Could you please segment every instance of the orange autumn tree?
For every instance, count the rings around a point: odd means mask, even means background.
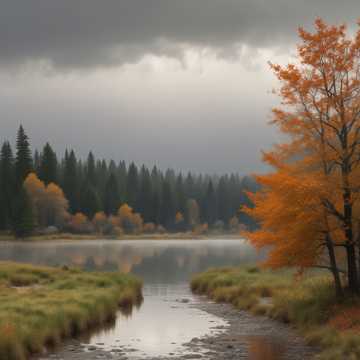
[[[69,218],[68,225],[68,226],[71,230],[72,231],[76,233],[85,233],[89,232],[90,226],[89,227],[90,223],[89,220],[86,215],[80,212],[78,212]]]
[[[97,233],[102,234],[104,233],[104,230],[108,222],[108,220],[106,215],[102,210],[101,212],[97,212],[94,216],[92,220],[95,230]]]
[[[117,221],[118,219],[118,224],[125,232],[130,233],[141,233],[143,225],[143,220],[140,214],[136,213],[134,213],[132,208],[127,204],[125,203],[119,208],[118,212]]]
[[[269,260],[272,265],[282,266],[292,264],[305,267],[318,264],[320,259],[324,254],[323,247],[328,250],[327,257],[335,277],[338,276],[337,261],[334,250],[338,245],[346,250],[347,279],[350,290],[354,293],[359,292],[359,282],[360,254],[359,237],[355,224],[359,223],[357,207],[360,185],[359,177],[360,157],[360,30],[353,39],[347,36],[345,26],[329,26],[320,19],[316,19],[314,33],[299,28],[301,42],[298,47],[297,63],[284,66],[270,64],[281,84],[278,94],[282,99],[281,106],[273,110],[274,119],[273,123],[291,140],[265,155],[265,160],[275,167],[275,173],[257,178],[264,187],[261,193],[253,198],[256,206],[253,210],[248,209],[248,213],[258,219],[262,225],[262,230],[249,235],[251,241],[258,247],[271,246],[272,250]],[[277,215],[280,224],[275,224],[275,219]],[[282,212],[291,213],[290,217]]]
[[[275,268],[295,266],[302,270],[311,267],[317,267],[326,268],[332,271],[338,296],[342,296],[342,291],[337,260],[335,254],[335,247],[343,242],[343,238],[340,223],[334,218],[330,228],[327,217],[321,202],[323,197],[330,195],[327,191],[326,180],[319,171],[309,172],[304,170],[300,161],[293,161],[289,164],[284,164],[284,152],[279,148],[274,151],[265,155],[263,159],[277,170],[273,174],[257,176],[257,180],[262,186],[262,190],[254,194],[248,194],[255,206],[244,210],[259,222],[262,228],[252,233],[246,233],[255,247],[259,248],[270,247],[265,265]]]
[[[32,204],[34,214],[36,218],[37,225],[42,228],[52,225],[59,227],[62,227],[69,216],[68,211],[68,202],[62,190],[58,185],[51,183],[46,186],[45,183],[40,180],[35,173],[30,173],[24,181],[24,186],[28,194]]]

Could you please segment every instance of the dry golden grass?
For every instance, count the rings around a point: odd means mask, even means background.
[[[31,354],[39,352],[47,345],[55,345],[65,338],[106,322],[113,317],[119,306],[129,309],[132,305],[137,304],[141,301],[141,294],[142,282],[135,277],[118,273],[85,273],[75,269],[67,269],[40,267],[7,262],[0,265],[0,360],[23,360],[28,358]]]
[[[348,296],[340,302],[336,299],[332,283],[330,277],[323,273],[315,272],[310,272],[299,278],[294,277],[294,272],[290,270],[276,271],[267,271],[254,268],[233,268],[213,269],[195,276],[191,282],[191,287],[194,292],[207,295],[216,301],[232,303],[237,308],[250,311],[257,315],[265,315],[284,322],[289,322],[295,325],[302,333],[310,344],[318,345],[323,349],[319,355],[319,359],[329,360],[360,359],[360,299]]]

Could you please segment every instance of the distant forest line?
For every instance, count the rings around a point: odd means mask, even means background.
[[[73,150],[67,150],[61,159],[47,142],[42,150],[32,153],[29,140],[21,125],[17,133],[16,148],[14,152],[8,140],[3,143],[0,156],[0,231],[14,231],[19,237],[30,233],[36,228],[54,226],[62,230],[89,232],[100,229],[102,233],[109,225],[121,228],[127,232],[140,231],[139,227],[154,232],[158,229],[169,231],[190,231],[201,225],[203,230],[236,231],[242,227],[253,228],[257,225],[249,216],[241,211],[242,206],[252,206],[245,192],[254,192],[258,190],[258,186],[253,178],[248,176],[242,177],[237,174],[227,174],[222,176],[212,175],[185,174],[169,169],[162,171],[155,166],[150,169],[144,165],[138,166],[133,163],[127,164],[123,161],[118,162],[95,158],[91,151],[85,161],[77,157]],[[50,213],[41,217],[42,212]],[[121,217],[130,221],[119,220]]]

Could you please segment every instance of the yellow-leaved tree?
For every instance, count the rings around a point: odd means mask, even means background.
[[[39,179],[35,173],[30,173],[24,181],[24,186],[30,198],[33,207],[33,211],[36,219],[37,225],[42,228],[53,225],[61,228],[69,216],[68,211],[68,202],[62,190],[58,185],[51,183],[47,186]]]
[[[140,214],[136,213],[134,213],[132,208],[127,204],[123,204],[119,209],[117,218],[118,224],[125,232],[130,233],[140,233],[142,230],[143,224],[143,220]]]

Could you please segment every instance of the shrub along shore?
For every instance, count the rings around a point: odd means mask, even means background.
[[[261,270],[253,266],[253,268],[229,268],[213,269],[194,276],[191,282],[192,291],[199,294],[205,294],[215,301],[231,303],[239,309],[250,311],[256,315],[265,315],[284,322],[293,324],[305,337],[309,344],[318,346],[322,349],[318,358],[327,360],[360,359],[360,307],[359,299],[348,295],[340,302],[336,298],[331,278],[319,272],[312,272],[294,278],[295,272],[290,270],[276,271]]]
[[[86,273],[76,269],[41,267],[0,261],[0,359],[9,360],[25,360],[32,354],[42,352],[44,347],[57,345],[65,338],[77,335],[82,332],[105,323],[113,319],[119,307],[129,311],[133,305],[139,305],[142,300],[141,290],[142,282],[134,276],[117,273]]]

